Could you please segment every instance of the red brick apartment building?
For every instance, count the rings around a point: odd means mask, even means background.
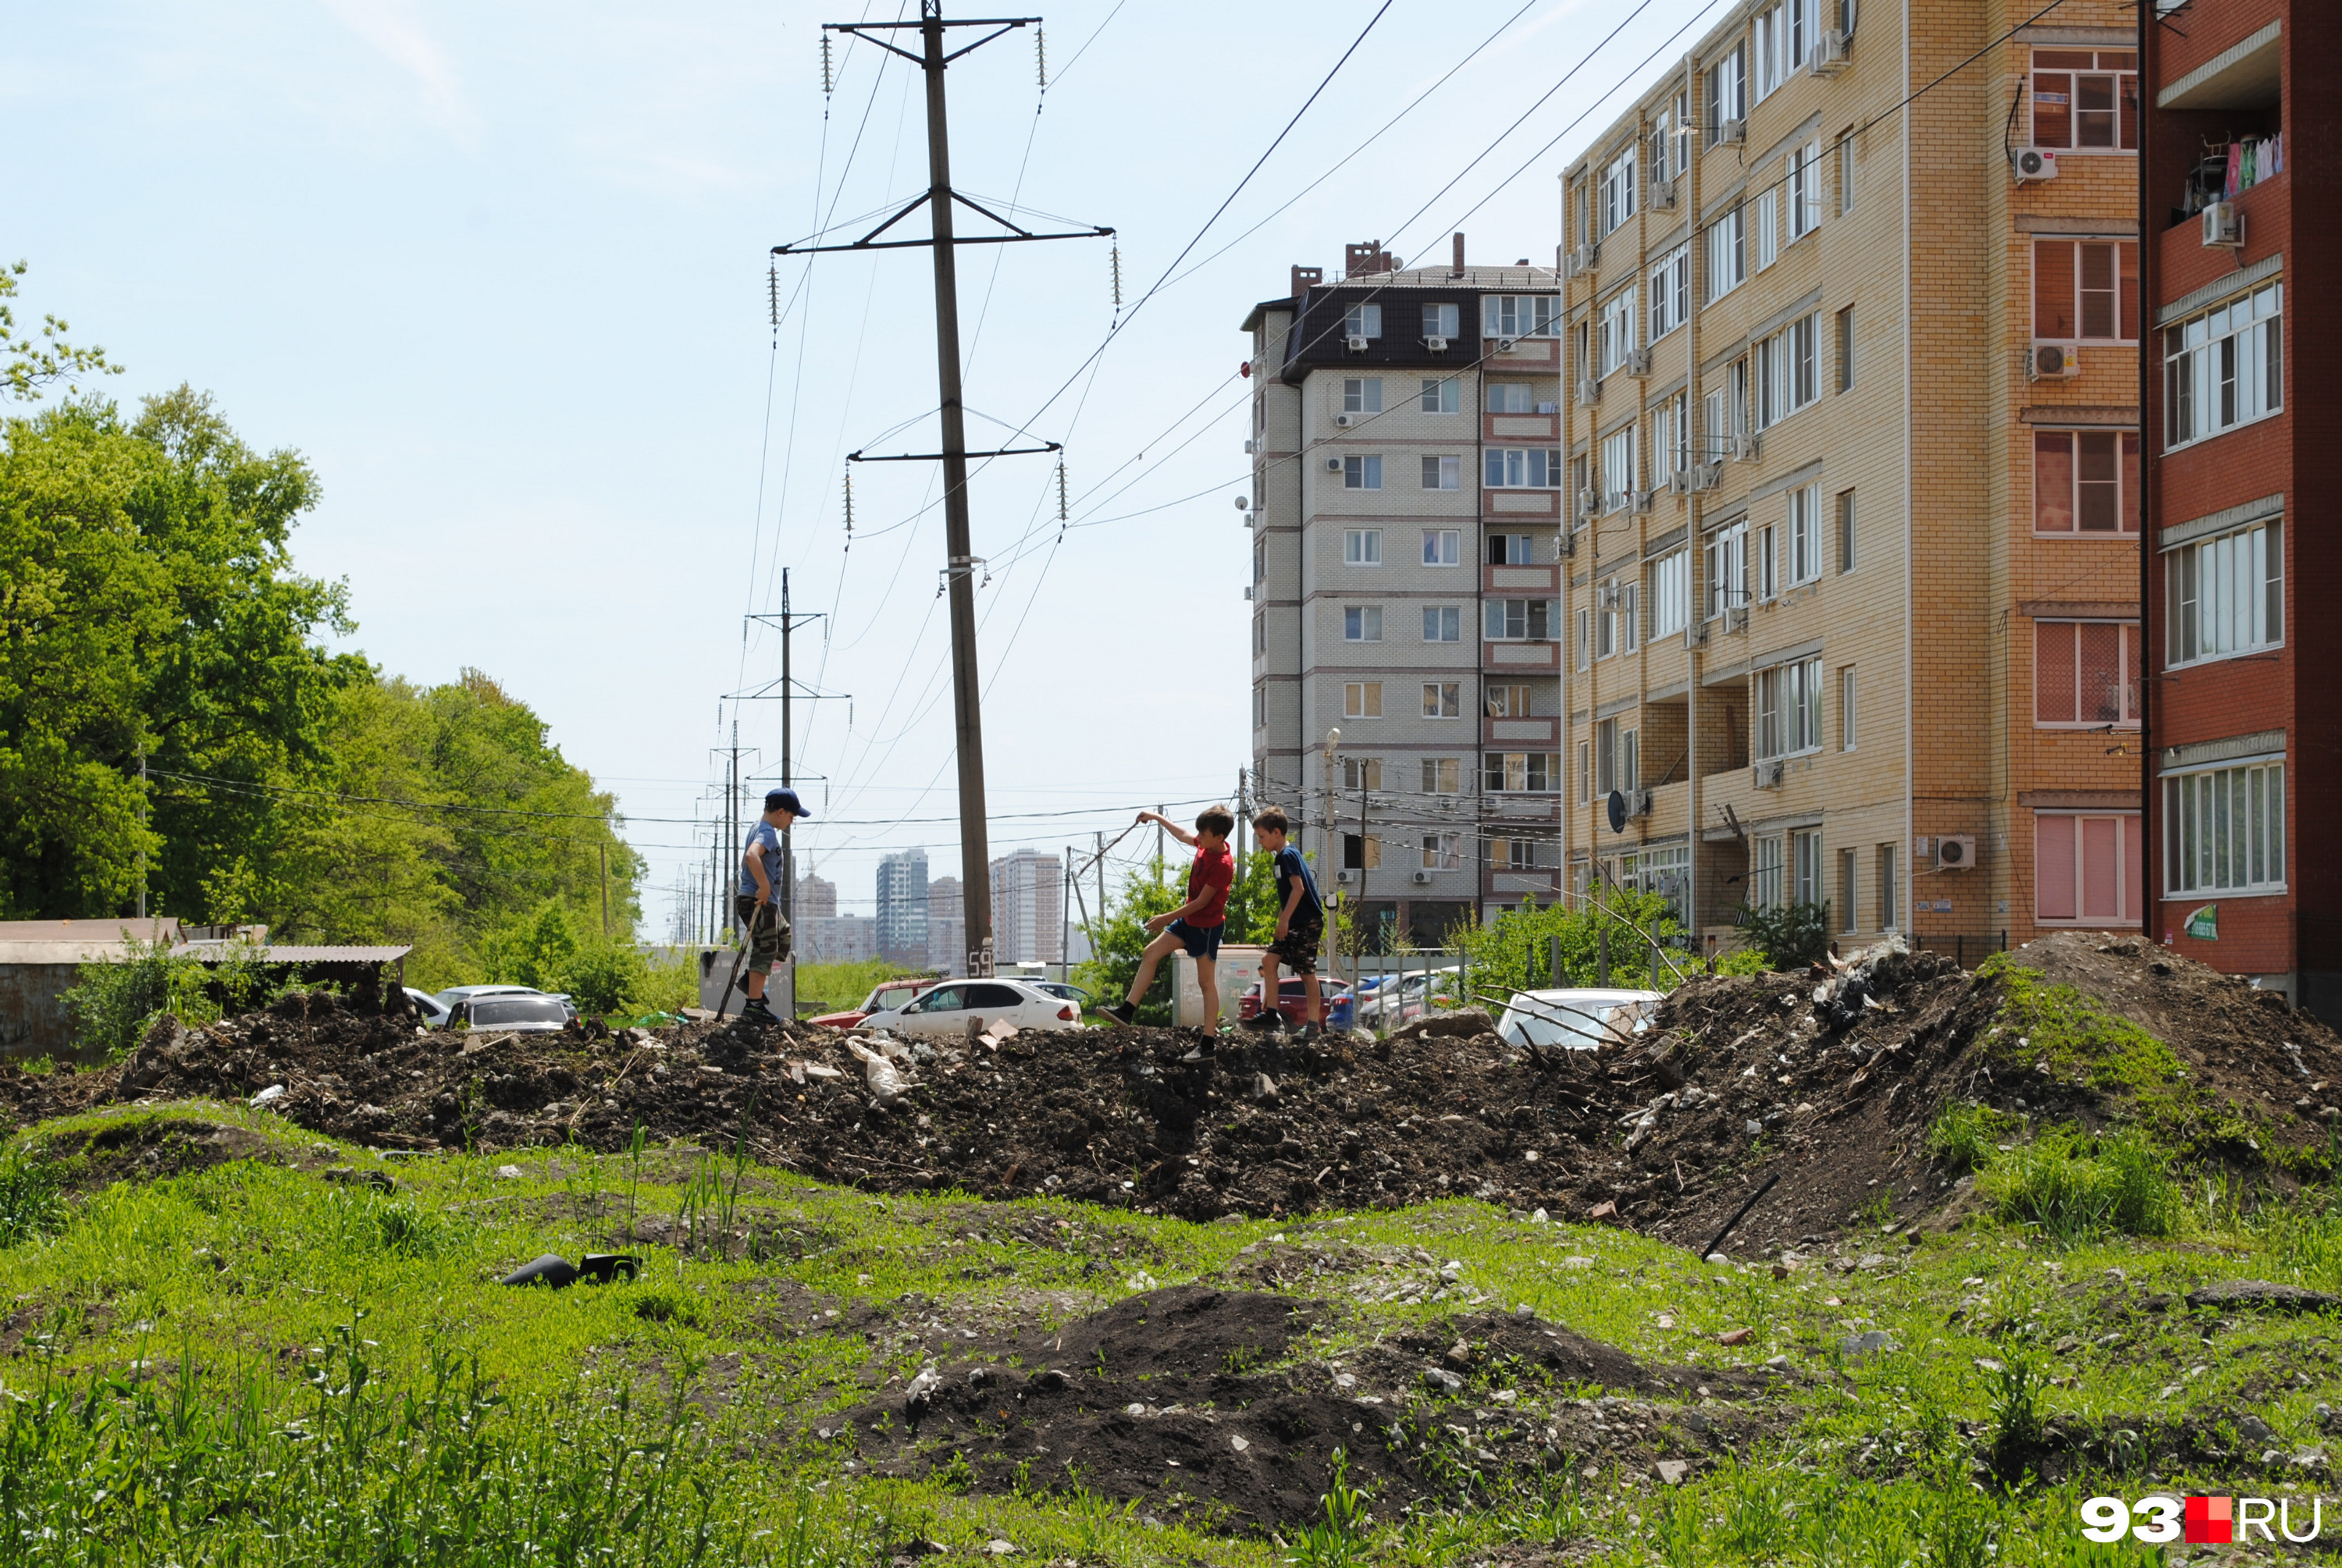
[[[2142,360],[2142,424],[2148,445],[2143,596],[2147,606],[2149,933],[2191,956],[2277,988],[2328,1020],[2342,1016],[2342,863],[2321,853],[2337,821],[2342,625],[2316,608],[2342,569],[2315,519],[2332,514],[2342,474],[2334,455],[2297,454],[2296,430],[2334,429],[2335,270],[2342,264],[2342,127],[2336,112],[2342,71],[2342,16],[2333,5],[2272,0],[2153,0],[2142,24],[2141,276],[2149,321]]]

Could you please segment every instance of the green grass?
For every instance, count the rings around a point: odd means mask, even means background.
[[[998,1538],[1032,1563],[1453,1564],[1502,1542],[1577,1543],[1606,1565],[2145,1563],[2080,1541],[2076,1509],[2095,1491],[2236,1490],[2246,1475],[2170,1452],[2057,1488],[1974,1469],[2047,1432],[2140,1431],[2143,1453],[2174,1422],[2259,1416],[2287,1453],[2326,1444],[2311,1409],[2337,1382],[2329,1322],[2145,1311],[2137,1303],[2226,1277],[2342,1284],[2342,1212],[2327,1188],[2279,1206],[2239,1189],[2170,1191],[2165,1236],[2110,1224],[2142,1178],[2119,1136],[2056,1152],[2115,1198],[2097,1223],[2054,1228],[2022,1215],[1930,1237],[1865,1272],[1710,1265],[1625,1231],[1519,1223],[1461,1200],[1398,1212],[1205,1226],[1046,1200],[992,1204],[949,1193],[890,1198],[824,1187],[713,1151],[649,1148],[604,1157],[575,1149],[383,1162],[239,1107],[105,1113],[51,1124],[0,1151],[0,1253],[12,1299],[0,1368],[0,1563],[869,1563],[916,1535],[967,1556]],[[956,1323],[1053,1323],[1156,1283],[1221,1280],[1269,1262],[1289,1294],[1336,1303],[1288,1363],[1338,1361],[1446,1313],[1521,1305],[1652,1363],[1746,1375],[1785,1357],[1777,1392],[1722,1398],[1764,1430],[1676,1488],[1600,1458],[1483,1488],[1468,1506],[1406,1512],[1340,1483],[1283,1543],[1225,1535],[1081,1489],[980,1496],[949,1483],[872,1481],[810,1432],[820,1412],[860,1403],[857,1374],[908,1376],[923,1355],[899,1321],[861,1334],[774,1317],[780,1283],[840,1306],[921,1299]],[[264,1154],[192,1174],[73,1195],[32,1150],[123,1119],[203,1117],[257,1133]],[[633,1228],[656,1229],[639,1284],[556,1293],[499,1289],[494,1277],[540,1252],[606,1247]],[[1593,1393],[1501,1366],[1476,1373],[1475,1398],[1513,1391],[1526,1417]],[[1658,1400],[1646,1420],[1686,1457],[1708,1453],[1687,1425],[1702,1400]],[[326,1162],[394,1171],[395,1193],[321,1181]],[[1987,1162],[1991,1183],[2049,1159],[2053,1134]],[[1840,1340],[1877,1327],[1897,1348],[1866,1360],[1840,1359]],[[1453,1260],[1460,1280],[1440,1301],[1437,1269]]]
[[[2137,1133],[2114,1133],[2095,1140],[2074,1129],[2051,1129],[1995,1158],[1984,1177],[1984,1187],[2004,1219],[2034,1226],[2051,1238],[2067,1243],[2108,1230],[2147,1237],[2174,1234],[2180,1222],[2181,1196],[2160,1153]]]

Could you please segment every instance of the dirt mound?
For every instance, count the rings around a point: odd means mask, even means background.
[[[931,1363],[913,1386],[883,1393],[819,1435],[850,1444],[875,1474],[946,1475],[976,1492],[1082,1489],[1166,1515],[1207,1512],[1239,1532],[1283,1528],[1316,1519],[1339,1450],[1353,1484],[1371,1489],[1378,1514],[1503,1483],[1507,1473],[1575,1468],[1593,1461],[1647,1462],[1649,1452],[1697,1453],[1695,1433],[1724,1445],[1753,1430],[1754,1417],[1717,1404],[1684,1413],[1692,1424],[1662,1436],[1652,1407],[1624,1408],[1617,1394],[1556,1402],[1529,1397],[1587,1383],[1695,1395],[1690,1375],[1647,1370],[1616,1350],[1530,1319],[1458,1319],[1339,1361],[1316,1359],[1301,1335],[1334,1310],[1322,1303],[1194,1285],[1138,1294],[1046,1333],[1023,1337],[1011,1355]]]
[[[165,1020],[119,1068],[32,1076],[0,1068],[0,1104],[23,1123],[112,1101],[269,1096],[274,1109],[305,1128],[383,1147],[501,1149],[568,1142],[615,1152],[641,1126],[655,1140],[746,1147],[761,1162],[881,1192],[955,1188],[990,1196],[1051,1194],[1205,1220],[1476,1197],[1519,1213],[1609,1216],[1696,1247],[1770,1177],[1780,1178],[1732,1238],[1735,1251],[1829,1237],[1857,1216],[1904,1223],[1957,1197],[1953,1178],[1927,1162],[1927,1128],[1947,1100],[1971,1100],[2016,1116],[2083,1123],[2144,1116],[2167,1142],[2277,1182],[2323,1159],[2342,1070],[2335,1035],[2273,996],[2136,940],[2060,934],[1970,974],[1938,954],[1890,954],[1850,986],[1825,974],[1696,979],[1669,995],[1648,1033],[1626,1049],[1536,1054],[1483,1034],[1418,1031],[1380,1045],[1358,1038],[1312,1047],[1146,1028],[1025,1033],[993,1047],[881,1044],[906,1085],[898,1094],[872,1084],[861,1039],[803,1024],[765,1032],[737,1022],[649,1031],[456,1035],[305,999],[192,1032]]]
[[[154,1181],[194,1174],[224,1163],[262,1155],[269,1147],[265,1140],[246,1128],[199,1120],[135,1114],[105,1125],[55,1134],[37,1141],[33,1151],[63,1191],[91,1193],[120,1182]]]

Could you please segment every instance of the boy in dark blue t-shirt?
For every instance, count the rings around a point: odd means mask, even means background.
[[[1323,1031],[1326,1012],[1316,969],[1325,928],[1323,905],[1309,868],[1301,852],[1288,842],[1289,822],[1283,811],[1271,806],[1257,814],[1253,824],[1260,849],[1274,857],[1278,913],[1274,938],[1262,959],[1262,1006],[1249,1026],[1265,1030],[1282,1029],[1285,1017],[1277,1005],[1280,962],[1306,982],[1304,1017],[1296,1040],[1316,1039]]]

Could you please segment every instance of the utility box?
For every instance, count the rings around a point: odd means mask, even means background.
[[[736,1017],[746,1001],[746,993],[732,981],[736,948],[704,947],[699,950],[699,1006],[712,1013],[720,1010],[726,1017]],[[768,1007],[784,1021],[795,1017],[795,960],[793,956],[775,964],[768,974],[765,995]],[[741,960],[741,980],[746,980],[746,959]],[[732,986],[727,999],[726,985]]]
[[[1260,979],[1266,948],[1258,946],[1229,944],[1221,947],[1216,961],[1216,977],[1220,996],[1219,1018],[1229,1023],[1236,1022],[1239,997]],[[1183,951],[1171,955],[1174,1014],[1174,1025],[1201,1027],[1206,1025],[1205,1000],[1198,980],[1197,963]]]

